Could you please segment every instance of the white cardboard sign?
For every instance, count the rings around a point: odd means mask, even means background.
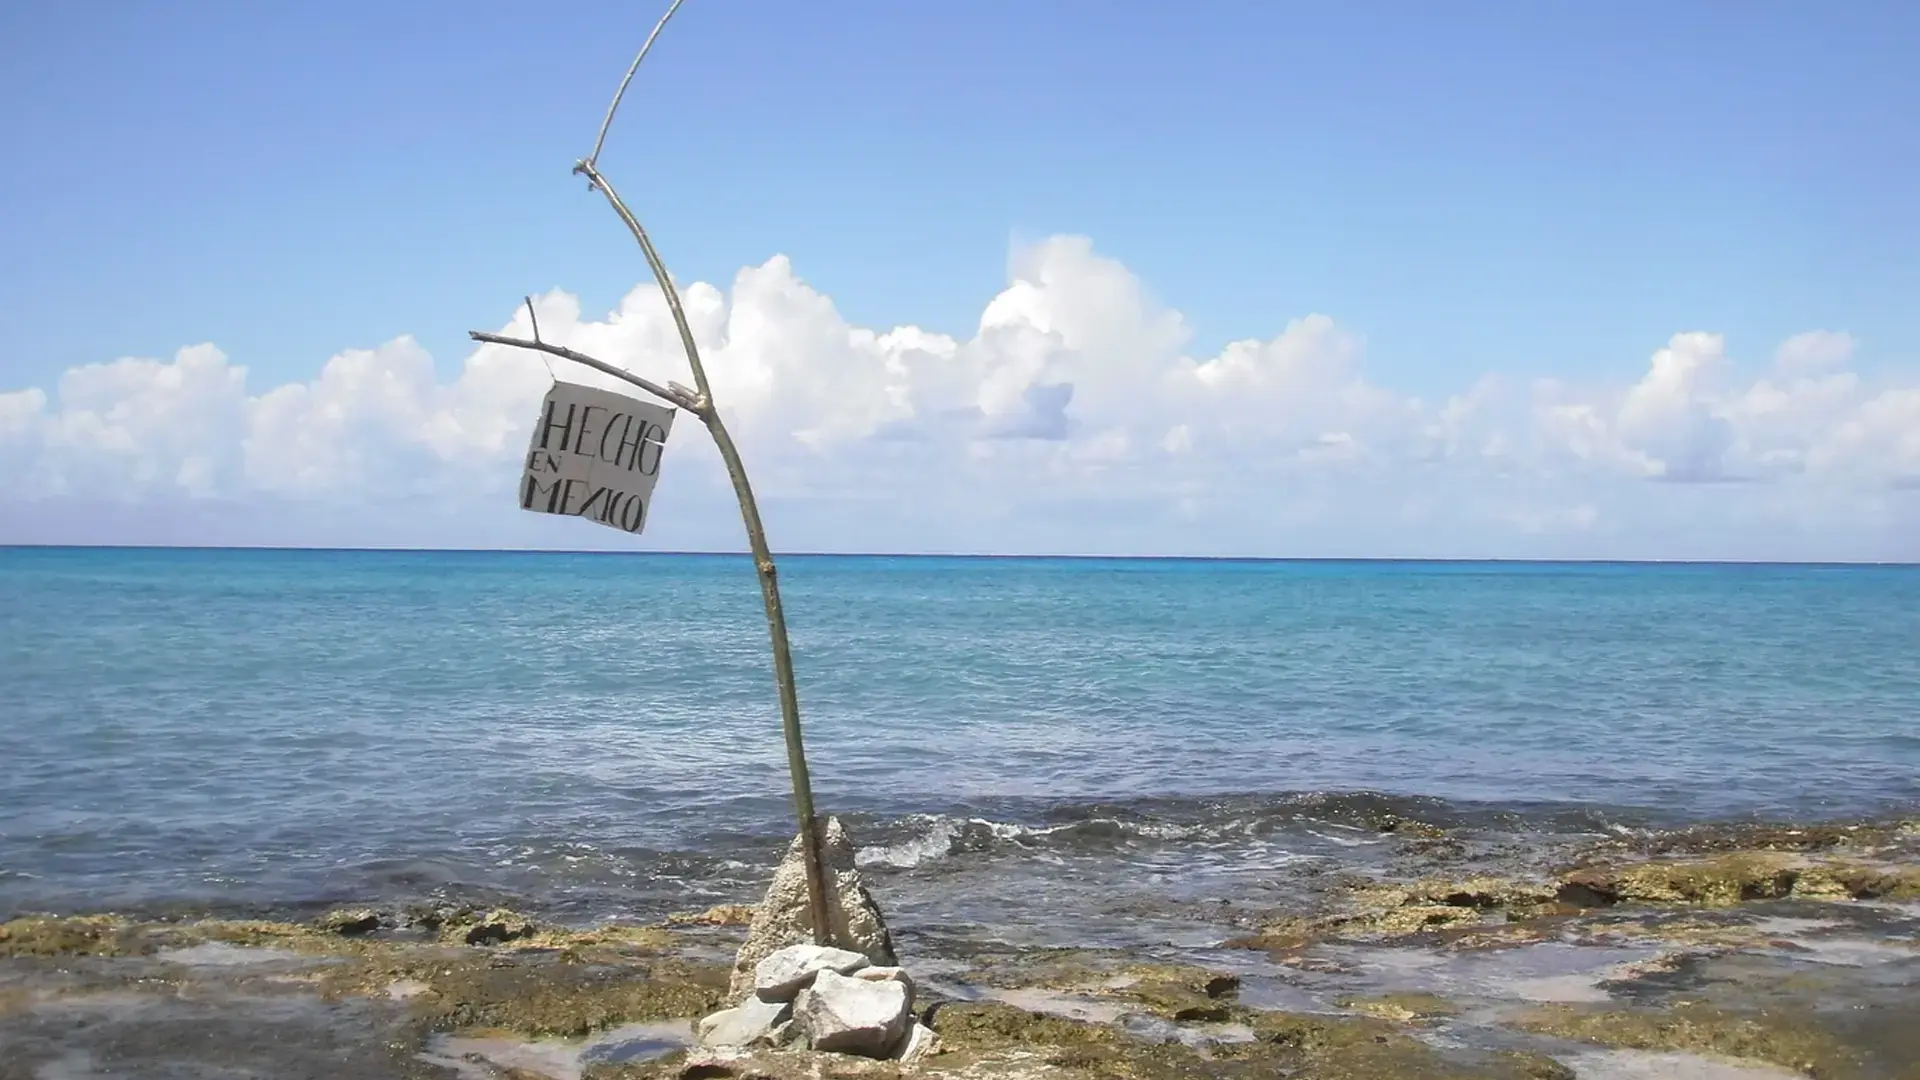
[[[535,512],[580,517],[639,535],[645,524],[665,444],[676,410],[594,387],[556,382],[546,397],[535,424],[520,487],[520,507]]]

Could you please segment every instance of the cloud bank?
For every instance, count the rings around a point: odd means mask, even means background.
[[[1368,379],[1362,336],[1320,313],[1294,318],[1270,338],[1232,342],[1213,356],[1190,356],[1187,320],[1154,302],[1134,275],[1081,238],[1059,236],[1015,252],[1007,286],[986,305],[971,336],[853,326],[781,256],[739,272],[729,291],[698,282],[683,295],[719,398],[760,489],[779,549],[1340,556],[1920,559],[1920,372],[1870,378],[1854,367],[1856,344],[1844,331],[1811,330],[1780,343],[1770,356],[1735,361],[1719,333],[1680,331],[1607,384],[1486,374],[1441,400],[1406,394]],[[738,549],[742,542],[717,457],[696,424],[677,426],[644,539],[518,511],[511,493],[534,412],[552,377],[541,357],[483,345],[446,375],[411,337],[332,356],[310,381],[263,387],[211,343],[182,348],[171,360],[127,359],[69,369],[54,387],[0,391],[0,442],[16,478],[0,501],[0,542],[243,543]],[[691,381],[659,289],[647,282],[598,320],[562,291],[535,298],[542,336],[662,380]],[[605,377],[566,370],[567,379],[616,386]],[[527,336],[523,309],[500,330]]]

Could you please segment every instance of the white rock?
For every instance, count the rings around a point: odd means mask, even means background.
[[[906,985],[896,981],[870,981],[842,976],[831,971],[822,971],[794,1003],[794,1016],[811,1049],[862,1055],[875,1058],[888,1057],[906,1033],[911,1016]]]
[[[929,1028],[914,1019],[909,1022],[906,1032],[889,1056],[895,1060],[905,1063],[916,1061],[932,1052],[938,1044],[938,1036]]]
[[[742,1047],[770,1043],[774,1031],[789,1020],[792,1005],[785,1002],[769,1002],[750,997],[740,1005],[712,1014],[698,1022],[698,1038],[701,1045],[713,1047]]]
[[[863,953],[872,965],[889,966],[898,963],[892,941],[879,908],[865,887],[855,865],[855,848],[838,819],[829,817],[819,829],[826,881],[830,939],[834,944]],[[753,992],[758,961],[787,946],[814,942],[800,838],[795,836],[752,920],[747,938],[737,954],[729,994],[736,1000]]]
[[[853,977],[868,981],[892,981],[901,983],[906,987],[910,1010],[915,997],[916,987],[912,979],[903,968],[896,966],[867,966],[852,972]]]
[[[764,1002],[788,1002],[812,983],[819,972],[827,970],[845,976],[870,965],[865,954],[848,950],[814,945],[795,945],[779,950],[756,964],[753,996]]]

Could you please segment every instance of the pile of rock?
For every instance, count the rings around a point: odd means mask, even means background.
[[[878,1059],[909,1060],[931,1051],[935,1035],[914,1017],[915,984],[900,967],[884,917],[858,873],[853,843],[838,819],[829,818],[819,827],[828,927],[816,937],[808,897],[803,845],[795,836],[761,904],[753,911],[747,935],[737,954],[728,995],[734,1006],[703,1019],[699,1026],[700,1044],[721,1055],[767,1050],[832,1052]],[[822,938],[844,948],[817,944]]]
[[[873,966],[862,952],[805,944],[780,949],[755,966],[753,992],[740,1004],[707,1017],[698,1025],[701,1044],[710,1047],[806,1049],[899,1060],[913,1060],[932,1048],[934,1034],[913,1016],[914,984],[901,967]]]
[[[824,941],[862,953],[873,966],[892,966],[898,962],[886,921],[856,869],[856,848],[838,818],[828,818],[819,830],[829,924]],[[747,938],[738,950],[730,987],[730,999],[739,1000],[754,990],[757,964],[779,950],[795,944],[817,943],[808,901],[806,866],[800,837],[793,838],[762,902],[752,913]]]

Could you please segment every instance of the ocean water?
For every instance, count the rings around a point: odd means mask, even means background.
[[[1570,835],[1697,821],[1885,816],[1920,806],[1920,568],[1215,562],[818,556],[780,561],[819,808],[845,816],[890,907],[938,931],[1069,941],[1126,933],[1178,936],[1154,920],[1202,898],[1271,903],[1330,862],[1362,860],[1385,813],[1501,836]],[[517,904],[562,918],[647,917],[752,896],[794,825],[763,616],[750,562],[726,556],[0,549],[0,913],[107,908],[261,911],[450,895]]]

